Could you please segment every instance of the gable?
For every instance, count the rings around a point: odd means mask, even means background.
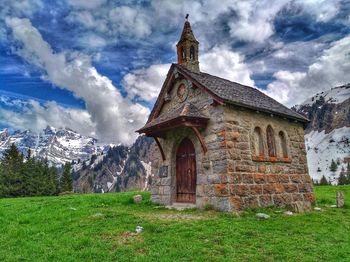
[[[170,110],[175,110],[181,106],[182,102],[187,101],[187,98],[194,97],[196,97],[196,100],[203,100],[208,101],[208,96],[215,100],[221,100],[204,87],[198,85],[193,83],[186,75],[179,71],[175,64],[172,64],[169,70],[159,95],[148,119],[147,123],[160,116],[162,112],[166,112]],[[177,90],[181,84],[185,85],[188,93],[187,97],[184,101],[179,101],[179,98],[177,96]],[[198,99],[200,95],[201,99]]]

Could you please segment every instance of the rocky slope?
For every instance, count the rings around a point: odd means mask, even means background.
[[[346,167],[346,163],[344,162],[344,158],[350,156],[350,84],[346,84],[317,94],[310,98],[300,105],[295,106],[293,109],[309,118],[310,122],[306,128],[305,140],[307,149],[307,156],[310,176],[317,181],[324,175],[335,184],[339,175],[342,166]],[[338,168],[336,172],[330,172],[330,166],[332,159],[338,163]]]
[[[155,144],[151,138],[140,136],[130,148],[121,145],[115,147],[111,147],[105,154],[93,155],[90,160],[74,164],[74,171],[73,175],[74,181],[74,187],[76,191],[84,193],[93,192],[116,192],[138,190],[136,191],[148,190],[154,173],[154,171],[159,162],[159,157],[155,148]]]

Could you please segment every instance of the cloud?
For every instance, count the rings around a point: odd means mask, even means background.
[[[202,72],[206,72],[214,75],[250,86],[254,86],[254,81],[250,78],[251,72],[248,67],[243,61],[244,57],[239,54],[232,51],[226,46],[215,46],[214,48],[200,56],[200,68]],[[171,64],[156,64],[149,67],[136,70],[125,75],[122,82],[124,87],[132,98],[136,97],[142,100],[150,102],[154,102],[158,95]]]
[[[16,1],[10,0],[1,0],[0,3],[0,19],[5,17],[5,16],[10,14],[18,16],[22,16],[24,15],[28,17],[28,16],[32,16],[35,12],[43,7],[43,2],[40,0],[20,0]]]
[[[327,22],[338,14],[341,4],[342,0],[297,0],[295,3],[300,6],[308,13],[314,16],[318,22]]]
[[[66,108],[60,106],[55,102],[48,102],[42,105],[37,101],[33,100],[24,101],[19,99],[11,99],[5,96],[0,96],[0,102],[12,108],[10,109],[12,110],[0,108],[0,123],[7,125],[15,129],[29,129],[35,132],[39,132],[48,126],[54,126],[58,128],[74,127],[74,130],[84,135],[95,137],[95,127],[91,120],[90,114],[86,110]]]
[[[82,46],[86,47],[87,46],[94,49],[100,49],[106,46],[107,45],[107,41],[103,38],[97,35],[92,33],[93,34],[86,34],[80,39],[81,45]]]
[[[202,72],[206,72],[232,81],[251,86],[254,86],[254,82],[250,76],[252,72],[244,62],[244,57],[238,53],[231,51],[228,47],[224,46],[215,46],[214,48],[200,56],[200,68]]]
[[[321,56],[313,63],[309,66],[307,72],[301,72],[279,71],[274,74],[276,80],[269,84],[267,88],[266,93],[280,102],[291,106],[303,102],[304,100],[318,92],[340,85],[350,82],[350,36],[347,36],[333,43],[329,48],[324,50]]]
[[[261,43],[273,35],[274,31],[273,25],[273,21],[278,12],[290,1],[286,0],[267,1],[265,0],[261,1],[257,1],[251,0],[249,1],[237,1],[233,8],[236,12],[239,18],[229,22],[230,31],[230,35],[244,41],[253,42],[257,42]]]
[[[152,31],[150,23],[151,18],[142,11],[140,11],[136,8],[132,8],[127,6],[120,6],[122,7],[117,7],[110,10],[109,15],[110,20],[113,24],[114,29],[120,33],[135,36],[141,38],[146,37],[150,35]]]
[[[54,53],[48,42],[44,41],[39,31],[32,26],[31,22],[27,19],[12,18],[8,17],[5,22],[12,30],[14,38],[21,44],[21,48],[17,49],[17,53],[27,61],[43,69],[46,73],[45,78],[60,87],[71,91],[75,96],[84,100],[87,110],[96,129],[96,134],[101,142],[112,142],[129,144],[133,142],[136,136],[134,130],[143,125],[149,113],[149,109],[139,104],[133,104],[128,98],[124,98],[107,77],[100,75],[97,71],[91,64],[90,58],[79,53],[70,53],[66,52],[58,53]]]
[[[157,97],[159,93],[168,71],[170,67],[170,64],[159,64],[157,65],[151,65],[150,67],[146,68],[139,69],[125,75],[122,82],[124,87],[130,96],[131,98],[138,97],[145,101],[149,101],[154,102]]]
[[[68,3],[74,7],[88,9],[94,9],[99,7],[105,3],[106,3],[106,0],[68,0]]]

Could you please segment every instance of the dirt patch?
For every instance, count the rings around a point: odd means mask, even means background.
[[[211,218],[207,215],[191,214],[181,214],[163,213],[154,213],[156,214],[152,214],[142,215],[143,218],[152,219],[167,220],[186,221],[201,220]]]

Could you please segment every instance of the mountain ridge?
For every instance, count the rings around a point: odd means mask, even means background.
[[[342,167],[346,168],[347,163],[345,158],[350,156],[350,83],[344,85],[338,86],[325,91],[320,92],[305,100],[302,104],[294,106],[293,109],[311,120],[307,125],[305,131],[305,142],[306,144],[309,173],[313,179],[319,181],[323,175],[334,184],[336,184]],[[329,170],[332,160],[338,163],[337,171],[333,172]]]

